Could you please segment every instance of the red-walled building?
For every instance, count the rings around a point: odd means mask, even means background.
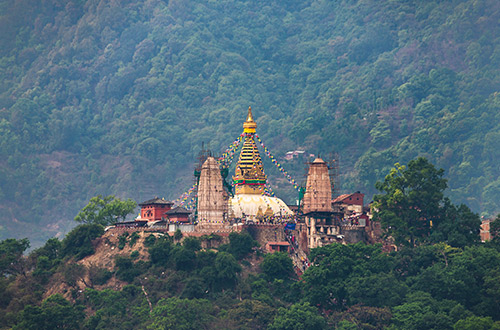
[[[336,203],[352,205],[356,205],[363,206],[364,198],[364,194],[358,191],[354,193],[341,195],[336,198],[332,201],[332,203]]]
[[[188,223],[189,221],[189,216],[192,212],[184,208],[178,206],[166,212],[166,218],[167,216],[169,222],[173,222]]]
[[[144,202],[139,204],[141,208],[140,215],[141,219],[146,219],[149,221],[158,221],[166,218],[165,213],[170,210],[174,203],[166,200],[163,198],[154,197],[156,198]]]
[[[490,219],[485,219],[487,220],[482,220],[482,222],[480,226],[480,237],[482,242],[485,242],[491,240],[490,225],[490,224],[492,220]]]
[[[359,215],[363,213],[364,195],[358,191],[354,193],[350,194],[344,194],[339,196],[332,201],[332,205],[333,209],[344,213],[344,216]]]

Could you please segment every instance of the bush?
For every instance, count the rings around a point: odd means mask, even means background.
[[[139,256],[139,252],[136,250],[132,251],[132,252],[130,256],[132,259],[137,259]]]
[[[176,241],[180,241],[183,237],[182,231],[179,229],[177,229],[174,234],[174,238]]]
[[[123,250],[127,242],[128,233],[124,233],[126,234],[122,234],[119,238],[118,248],[121,250]]]
[[[132,262],[131,258],[118,256],[115,260],[116,276],[121,280],[131,283],[134,279],[136,277],[142,273],[142,265],[139,261],[136,265]]]
[[[152,234],[151,234],[145,238],[144,241],[144,246],[148,247],[152,247],[155,243],[156,241],[156,237]]]
[[[137,232],[133,232],[131,236],[130,237],[129,246],[132,247],[134,246],[137,241],[140,237],[138,233]]]
[[[112,272],[104,268],[98,268],[93,271],[94,272],[89,272],[90,278],[90,279],[94,285],[102,285],[106,284],[108,280],[112,277]]]

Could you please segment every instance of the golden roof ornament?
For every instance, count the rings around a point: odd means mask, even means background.
[[[244,133],[248,133],[252,134],[256,132],[257,124],[254,122],[252,114],[251,107],[248,108],[248,113],[247,118],[244,124],[243,123]]]

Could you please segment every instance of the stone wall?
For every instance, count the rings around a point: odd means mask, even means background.
[[[284,230],[284,224],[247,224],[242,227],[263,247],[265,246],[267,242],[275,242],[286,241]]]
[[[343,241],[347,244],[354,244],[360,242],[365,242],[366,240],[366,236],[365,227],[357,226],[341,226],[341,234],[344,235]]]

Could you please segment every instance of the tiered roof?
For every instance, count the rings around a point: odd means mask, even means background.
[[[240,154],[233,179],[236,189],[235,194],[261,194],[263,193],[267,177],[264,172],[261,157],[254,139],[257,125],[254,121],[250,107],[249,106],[247,118],[243,126],[245,135],[242,150]]]

